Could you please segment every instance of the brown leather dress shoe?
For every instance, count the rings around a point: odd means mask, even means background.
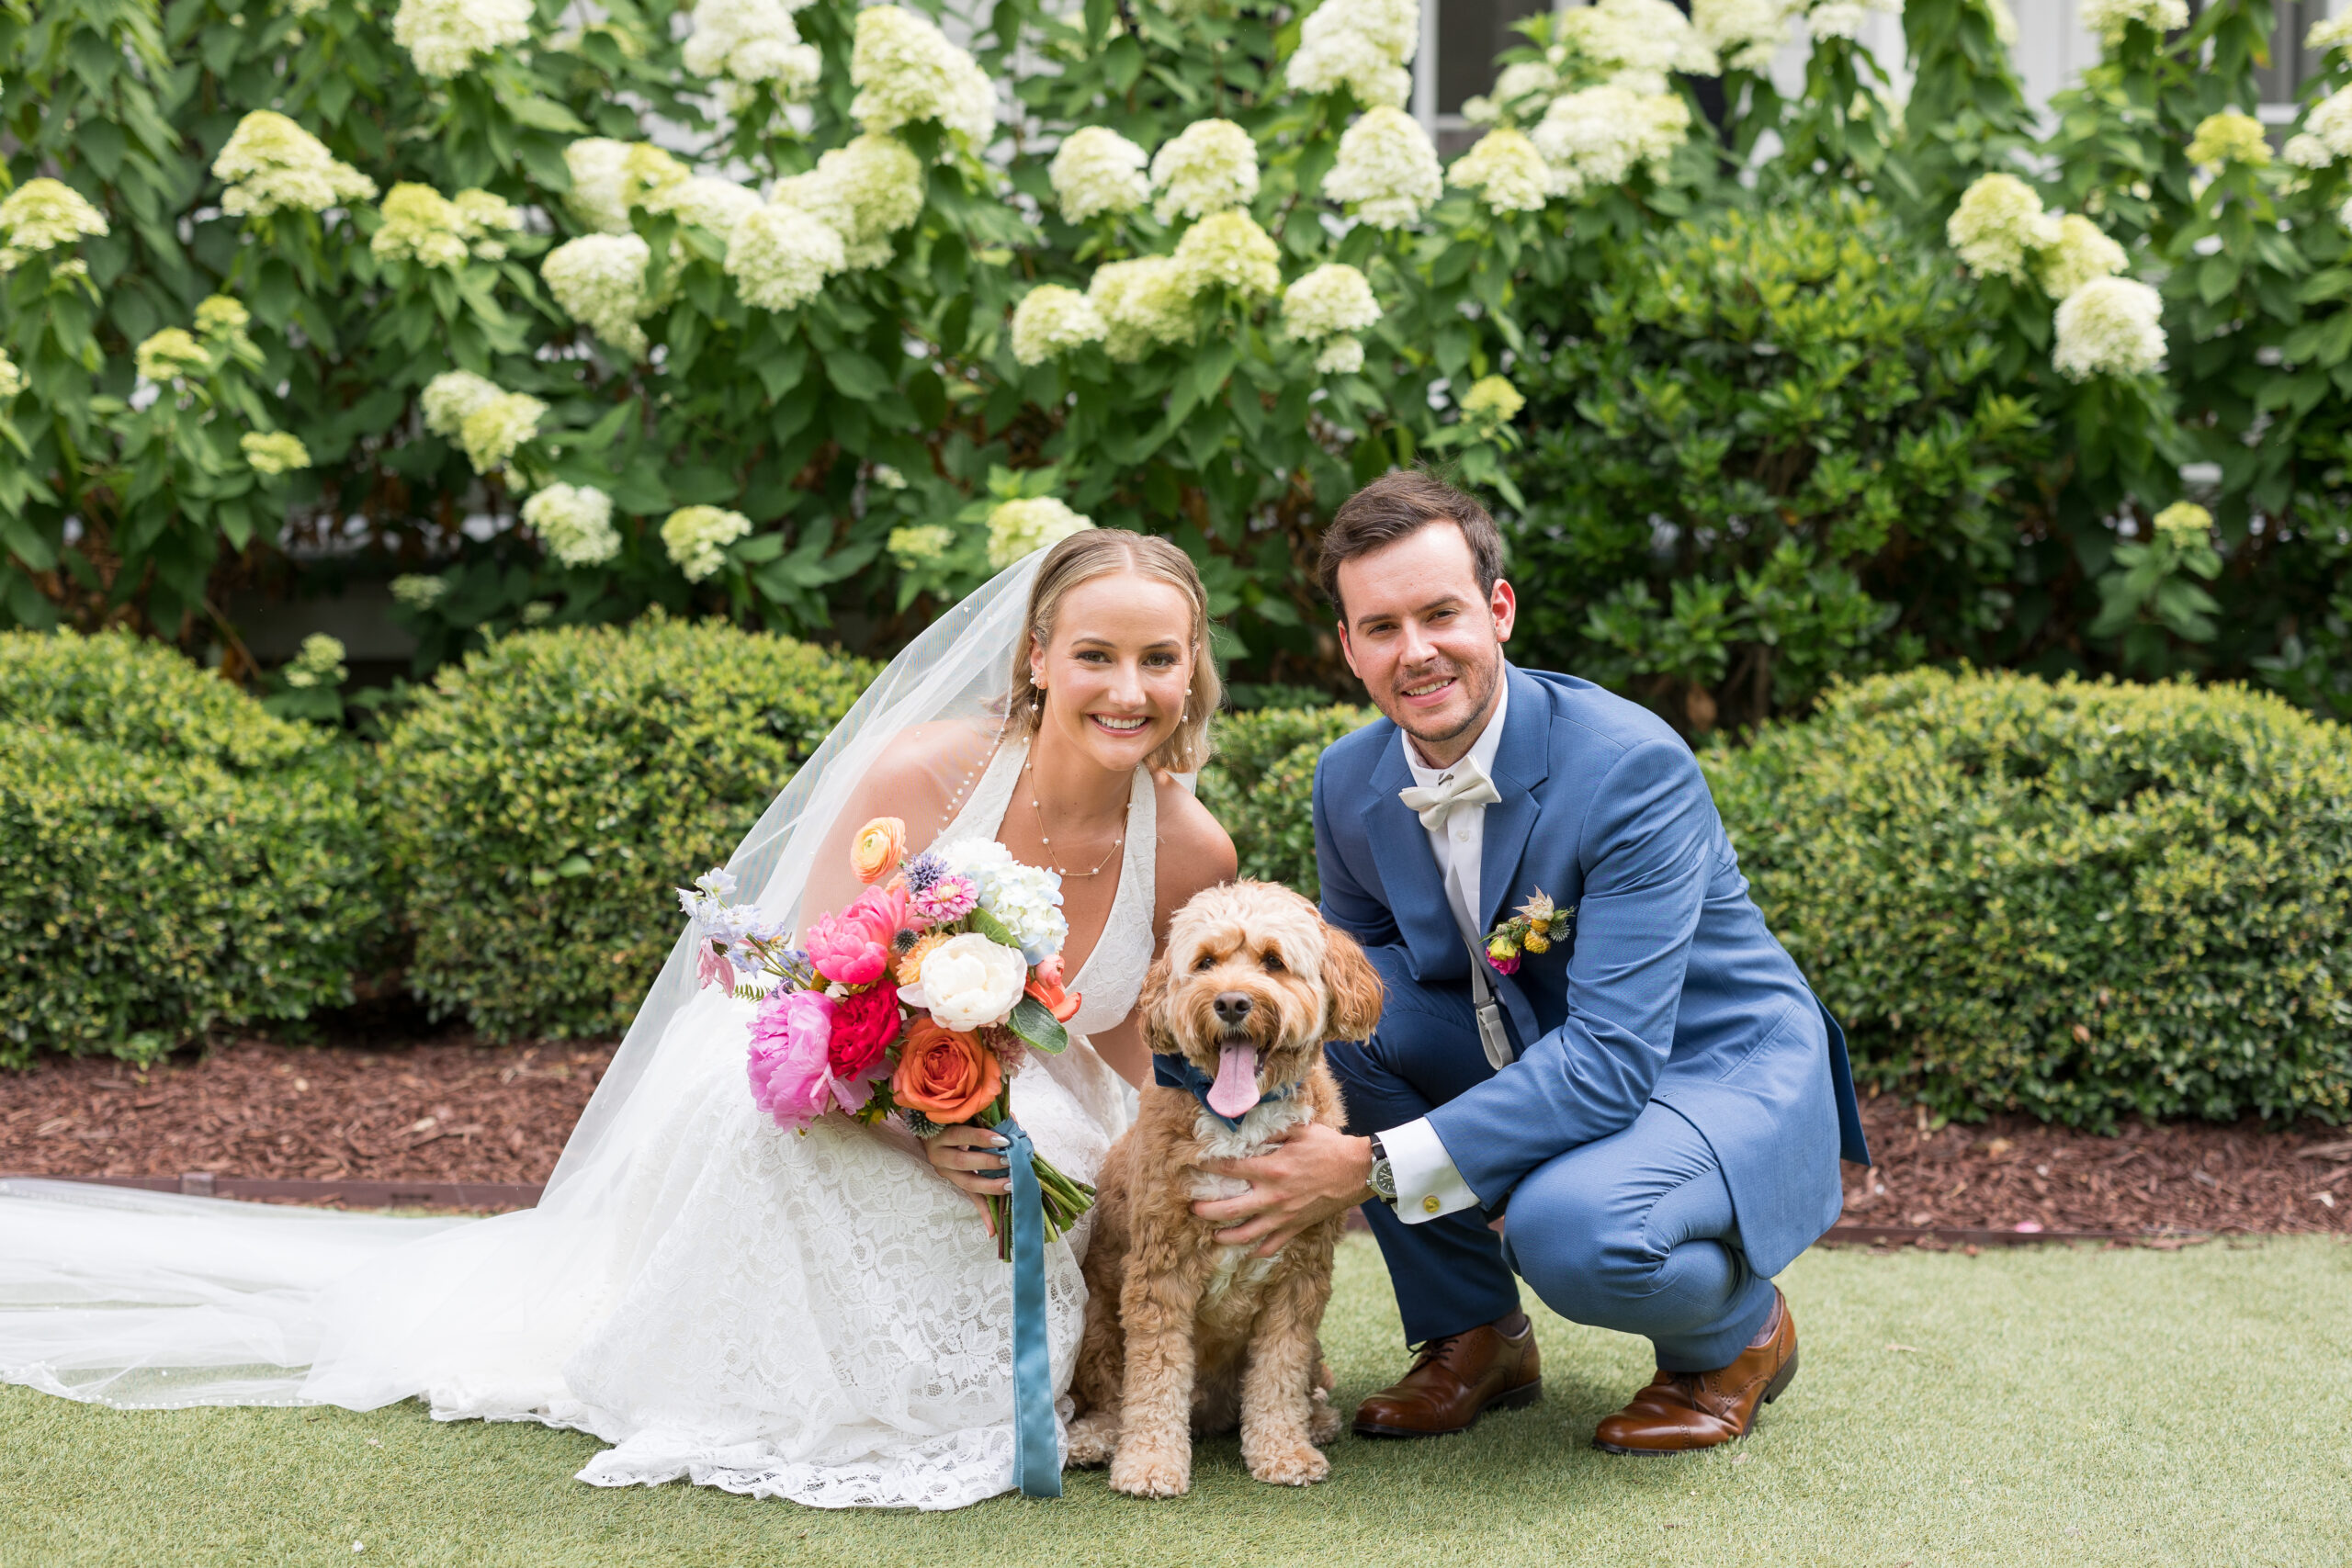
[[[1673,1373],[1663,1371],[1623,1409],[1599,1423],[1594,1446],[1613,1453],[1650,1455],[1702,1450],[1741,1438],[1752,1427],[1761,1404],[1774,1401],[1794,1377],[1798,1363],[1796,1331],[1785,1299],[1776,1288],[1774,1309],[1761,1331],[1729,1366],[1702,1373]]]
[[[1489,1408],[1518,1408],[1536,1403],[1541,1397],[1540,1359],[1531,1324],[1522,1312],[1509,1319],[1431,1340],[1421,1347],[1412,1367],[1399,1382],[1367,1397],[1359,1407],[1352,1427],[1357,1436],[1407,1438],[1443,1435],[1466,1430]],[[1516,1332],[1505,1332],[1503,1325],[1515,1323]]]

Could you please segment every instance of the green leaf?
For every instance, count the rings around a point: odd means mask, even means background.
[[[967,918],[970,929],[991,942],[1018,951],[1020,944],[1012,931],[986,909],[976,907]]]
[[[893,381],[875,360],[854,350],[841,349],[828,354],[824,361],[827,377],[832,386],[847,397],[866,400],[876,399],[892,389]]]
[[[1015,1005],[1009,1020],[1009,1026],[1017,1036],[1033,1048],[1049,1055],[1058,1055],[1069,1045],[1069,1035],[1065,1027],[1044,1004],[1025,993]]]

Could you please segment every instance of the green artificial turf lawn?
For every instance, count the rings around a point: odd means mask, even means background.
[[[826,1513],[684,1486],[606,1492],[571,1481],[594,1439],[528,1426],[436,1425],[412,1404],[364,1416],[316,1408],[119,1413],[0,1388],[0,1562],[568,1564],[679,1563],[1334,1565],[1353,1568],[1558,1563],[2352,1563],[2352,1246],[2301,1239],[2167,1252],[2041,1249],[1939,1255],[1815,1251],[1784,1276],[1802,1332],[1803,1372],[1750,1438],[1724,1452],[1658,1461],[1607,1457],[1588,1447],[1592,1425],[1648,1374],[1643,1342],[1539,1315],[1547,1399],[1447,1440],[1337,1443],[1330,1482],[1303,1492],[1262,1486],[1247,1477],[1230,1437],[1201,1445],[1190,1497],[1149,1504],[1109,1494],[1101,1472],[1073,1472],[1060,1502],[1001,1498],[955,1514]],[[1349,1404],[1402,1368],[1396,1320],[1374,1248],[1360,1236],[1345,1247],[1326,1341]]]

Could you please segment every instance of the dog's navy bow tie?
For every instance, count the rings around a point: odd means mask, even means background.
[[[1210,1106],[1206,1097],[1215,1080],[1183,1055],[1155,1053],[1152,1056],[1154,1083],[1159,1086],[1187,1090],[1198,1101],[1203,1111],[1228,1130],[1238,1130],[1241,1124],[1238,1120],[1227,1117]],[[1297,1083],[1261,1096],[1261,1101],[1286,1100],[1298,1089]]]

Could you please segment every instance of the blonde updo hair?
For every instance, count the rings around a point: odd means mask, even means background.
[[[1038,731],[1045,694],[1031,680],[1032,648],[1043,649],[1050,641],[1061,602],[1071,589],[1094,579],[1125,572],[1168,583],[1183,592],[1192,608],[1190,648],[1193,668],[1184,714],[1176,731],[1146,759],[1151,768],[1179,773],[1197,773],[1210,754],[1209,724],[1222,700],[1222,685],[1210,652],[1211,636],[1204,588],[1193,563],[1182,550],[1165,539],[1117,529],[1089,528],[1065,537],[1048,550],[1034,580],[1027,610],[1028,637],[1015,649],[1011,673],[1007,739],[1025,739]]]

